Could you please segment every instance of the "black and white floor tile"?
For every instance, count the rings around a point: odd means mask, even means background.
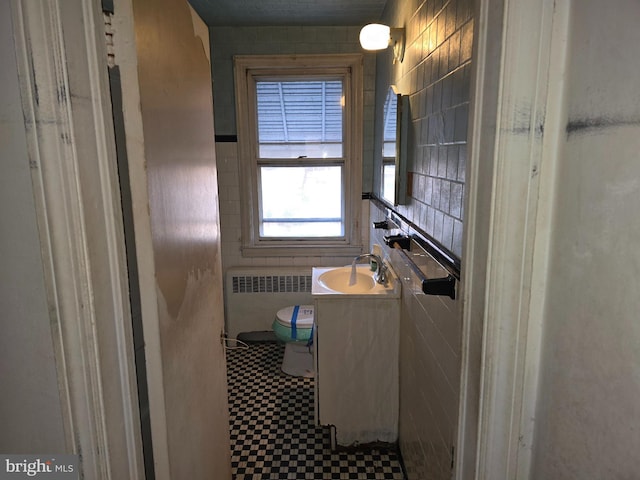
[[[330,451],[330,429],[316,426],[314,420],[314,379],[291,377],[281,372],[280,367],[285,346],[278,343],[250,344],[248,349],[236,349],[227,351],[232,468],[235,480],[260,479],[282,480],[287,479],[336,479],[340,480],[365,479],[385,479],[400,480],[404,478],[398,455],[395,451],[373,450],[353,453]]]

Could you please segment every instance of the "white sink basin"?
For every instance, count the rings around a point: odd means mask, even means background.
[[[313,268],[312,294],[329,295],[392,295],[398,292],[399,283],[393,274],[389,272],[387,284],[383,285],[376,282],[374,278],[375,272],[371,271],[368,264],[360,264],[356,266],[356,283],[349,286],[352,270],[351,266],[328,268]]]
[[[364,293],[369,291],[376,287],[376,282],[370,269],[356,268],[356,273],[355,277],[356,281],[353,285],[348,284],[350,283],[352,267],[342,267],[323,272],[318,278],[319,283],[326,288],[337,292],[346,293]]]

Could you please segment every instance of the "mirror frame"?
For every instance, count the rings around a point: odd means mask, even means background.
[[[397,95],[396,111],[395,148],[395,170],[393,204],[394,206],[406,204],[407,198],[407,155],[409,111],[409,96],[400,94],[395,86],[391,85],[385,98],[385,104],[390,95]],[[384,137],[382,141],[383,145],[381,172],[382,183],[380,187],[381,198],[390,204],[392,200],[384,196],[383,183],[384,185],[384,169],[385,165],[384,158]]]
[[[407,153],[409,126],[409,96],[398,93],[397,104],[396,144],[396,157],[395,180],[394,205],[404,205],[407,201],[407,183],[408,179],[407,172]]]

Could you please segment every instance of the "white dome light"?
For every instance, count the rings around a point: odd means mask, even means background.
[[[366,50],[373,51],[383,50],[392,45],[394,54],[394,62],[402,62],[404,55],[404,28],[394,28],[381,24],[368,24],[362,28],[359,37],[362,48]]]
[[[382,24],[368,24],[362,28],[359,37],[361,46],[366,50],[380,50],[385,49],[389,46],[390,38],[390,27]]]

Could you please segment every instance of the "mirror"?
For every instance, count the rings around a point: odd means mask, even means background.
[[[395,205],[395,171],[397,119],[397,104],[398,96],[394,91],[392,86],[388,92],[385,100],[383,112],[383,137],[382,160],[382,198]]]
[[[408,96],[397,93],[395,86],[390,86],[384,103],[383,116],[382,189],[381,193],[383,199],[394,205],[404,204],[406,200],[406,182],[407,178],[406,171],[406,144],[408,124]]]

